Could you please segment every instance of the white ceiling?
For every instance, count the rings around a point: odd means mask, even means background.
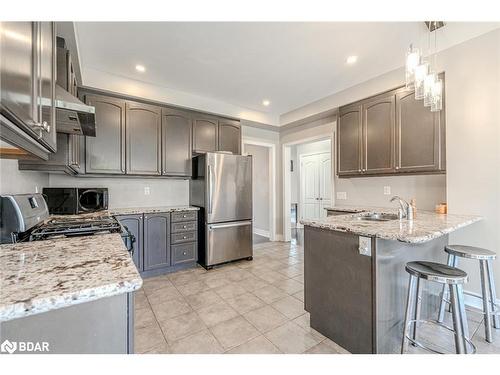
[[[420,39],[427,44],[424,23],[396,23],[392,22],[366,23],[344,22],[316,23],[240,23],[108,22],[77,22],[76,27],[80,60],[83,70],[89,68],[181,91],[222,101],[246,108],[272,114],[276,116],[399,67],[403,64],[405,52],[410,42],[418,43]],[[449,23],[438,33],[438,47],[444,49],[499,27],[500,23]],[[345,59],[351,55],[358,55],[358,62],[353,65],[346,64]],[[135,70],[136,63],[146,66],[146,72],[141,74]],[[263,98],[272,102],[269,107],[262,106]]]

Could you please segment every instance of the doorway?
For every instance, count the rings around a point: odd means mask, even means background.
[[[247,138],[243,138],[243,155],[252,155],[252,200],[253,222],[253,243],[256,244],[275,240],[275,145],[264,141]]]
[[[332,206],[333,186],[333,165],[332,161],[333,149],[332,136],[319,136],[314,138],[283,144],[284,175],[283,180],[284,207],[283,214],[284,240],[303,245],[303,226],[299,223],[303,219],[317,219],[326,217],[326,207]]]

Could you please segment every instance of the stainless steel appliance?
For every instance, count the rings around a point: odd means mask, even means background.
[[[200,207],[199,224],[199,263],[209,269],[215,265],[244,258],[251,259],[253,255],[252,242],[252,160],[251,156],[232,155],[227,153],[210,152],[193,158],[193,177],[190,183],[190,201],[191,205]]]
[[[50,214],[76,214],[97,212],[108,208],[108,188],[43,188],[43,194],[47,201],[48,208]]]
[[[0,243],[10,243],[51,239],[66,237],[112,233],[120,233],[128,250],[132,256],[134,236],[112,216],[98,214],[91,214],[72,216],[63,216],[49,217],[49,211],[46,202],[41,194],[20,194],[16,195],[5,195],[0,197]]]

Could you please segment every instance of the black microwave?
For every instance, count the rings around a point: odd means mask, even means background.
[[[95,212],[108,209],[108,188],[43,188],[43,194],[47,202],[48,209],[50,214],[78,214]]]

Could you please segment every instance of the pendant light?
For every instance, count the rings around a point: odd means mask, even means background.
[[[406,74],[406,87],[410,89],[414,88],[415,76],[415,70],[418,65],[420,65],[421,58],[419,49],[414,47],[411,43],[406,55],[406,62],[405,66]]]

